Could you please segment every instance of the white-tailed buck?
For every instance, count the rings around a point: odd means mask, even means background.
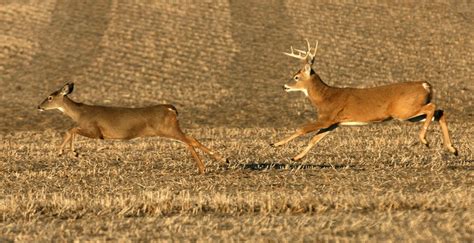
[[[204,173],[205,167],[199,156],[196,152],[194,148],[198,148],[212,156],[216,160],[220,161],[224,159],[217,153],[213,152],[198,142],[195,138],[185,135],[180,128],[177,117],[178,112],[174,106],[167,104],[138,108],[111,107],[88,105],[74,102],[67,95],[73,91],[74,83],[67,83],[60,89],[50,94],[38,107],[39,111],[57,109],[73,119],[78,125],[68,130],[60,147],[60,156],[63,152],[64,146],[69,142],[71,150],[77,157],[77,154],[74,149],[73,141],[76,134],[91,138],[108,139],[130,139],[140,137],[160,136],[180,141],[186,144],[197,164],[200,173]]]
[[[286,92],[301,91],[308,97],[319,115],[317,120],[302,127],[290,136],[272,145],[281,146],[298,137],[311,132],[317,131],[316,135],[311,139],[307,147],[292,160],[298,160],[305,156],[313,146],[331,131],[341,125],[361,125],[393,119],[405,121],[425,121],[419,135],[422,144],[428,145],[426,138],[426,132],[432,120],[439,121],[444,140],[444,144],[451,153],[457,155],[457,150],[453,147],[450,139],[444,112],[436,109],[436,105],[431,102],[433,96],[432,87],[427,81],[397,83],[371,88],[344,88],[332,87],[324,83],[312,67],[317,49],[317,41],[313,51],[307,39],[307,51],[290,48],[292,52],[283,54],[303,60],[303,67],[292,78],[289,83],[282,86]]]

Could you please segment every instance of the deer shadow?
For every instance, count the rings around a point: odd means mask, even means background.
[[[260,163],[257,162],[255,163],[238,164],[237,167],[246,170],[258,171],[269,170],[302,170],[325,169],[332,169],[339,170],[344,169],[359,170],[363,170],[363,168],[358,167],[354,165],[341,164],[337,164],[323,163],[319,164],[297,163],[293,163],[289,164],[279,163],[266,162]]]

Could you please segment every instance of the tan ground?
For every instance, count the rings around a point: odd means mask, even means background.
[[[45,0],[3,1],[0,7],[0,240],[139,240],[280,240],[413,240],[472,241],[474,228],[473,210],[474,112],[473,96],[474,77],[473,4],[468,1],[392,5],[320,3],[309,1],[220,1],[216,3],[159,1],[63,1]],[[421,125],[391,122],[379,126],[339,128],[314,148],[302,162],[291,162],[290,158],[303,149],[310,136],[280,148],[272,148],[267,145],[287,135],[304,122],[315,117],[314,110],[302,94],[287,94],[280,88],[298,67],[298,62],[282,55],[292,45],[302,47],[304,38],[320,40],[315,69],[329,85],[367,87],[400,81],[427,80],[434,86],[436,103],[446,111],[454,143],[461,153],[458,157],[448,155],[442,147],[439,126],[434,123],[428,134],[430,149],[420,145],[416,137]],[[137,106],[171,102],[179,109],[182,127],[207,145],[229,157],[232,164],[223,167],[205,156],[208,174],[200,176],[184,145],[156,138],[127,141],[102,141],[79,138],[76,144],[81,154],[79,158],[55,156],[63,131],[73,123],[57,111],[38,113],[35,108],[43,98],[66,81],[77,83],[72,98],[90,104]]]

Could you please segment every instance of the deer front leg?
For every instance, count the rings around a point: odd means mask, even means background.
[[[77,132],[79,128],[77,127],[76,127],[68,130],[64,136],[64,138],[62,143],[60,146],[59,156],[61,156],[63,153],[64,148],[67,143],[69,142],[71,151],[73,152],[76,157],[78,154],[79,153],[75,152],[73,142],[75,135]]]
[[[295,132],[295,133],[288,137],[276,143],[269,144],[274,147],[275,147],[283,145],[298,137],[314,131],[318,130],[322,128],[321,124],[318,122],[313,122],[315,123],[310,123],[302,127]]]

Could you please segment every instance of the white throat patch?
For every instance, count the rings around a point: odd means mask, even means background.
[[[63,114],[65,110],[63,109],[65,108],[60,107],[56,108],[61,111]]]
[[[306,89],[298,89],[292,88],[286,85],[285,86],[286,89],[284,90],[287,92],[291,92],[300,91],[304,93],[306,97],[307,95],[308,97],[308,90]]]
[[[308,92],[307,89],[302,89],[304,90],[300,90],[305,94],[306,98],[308,96]]]

